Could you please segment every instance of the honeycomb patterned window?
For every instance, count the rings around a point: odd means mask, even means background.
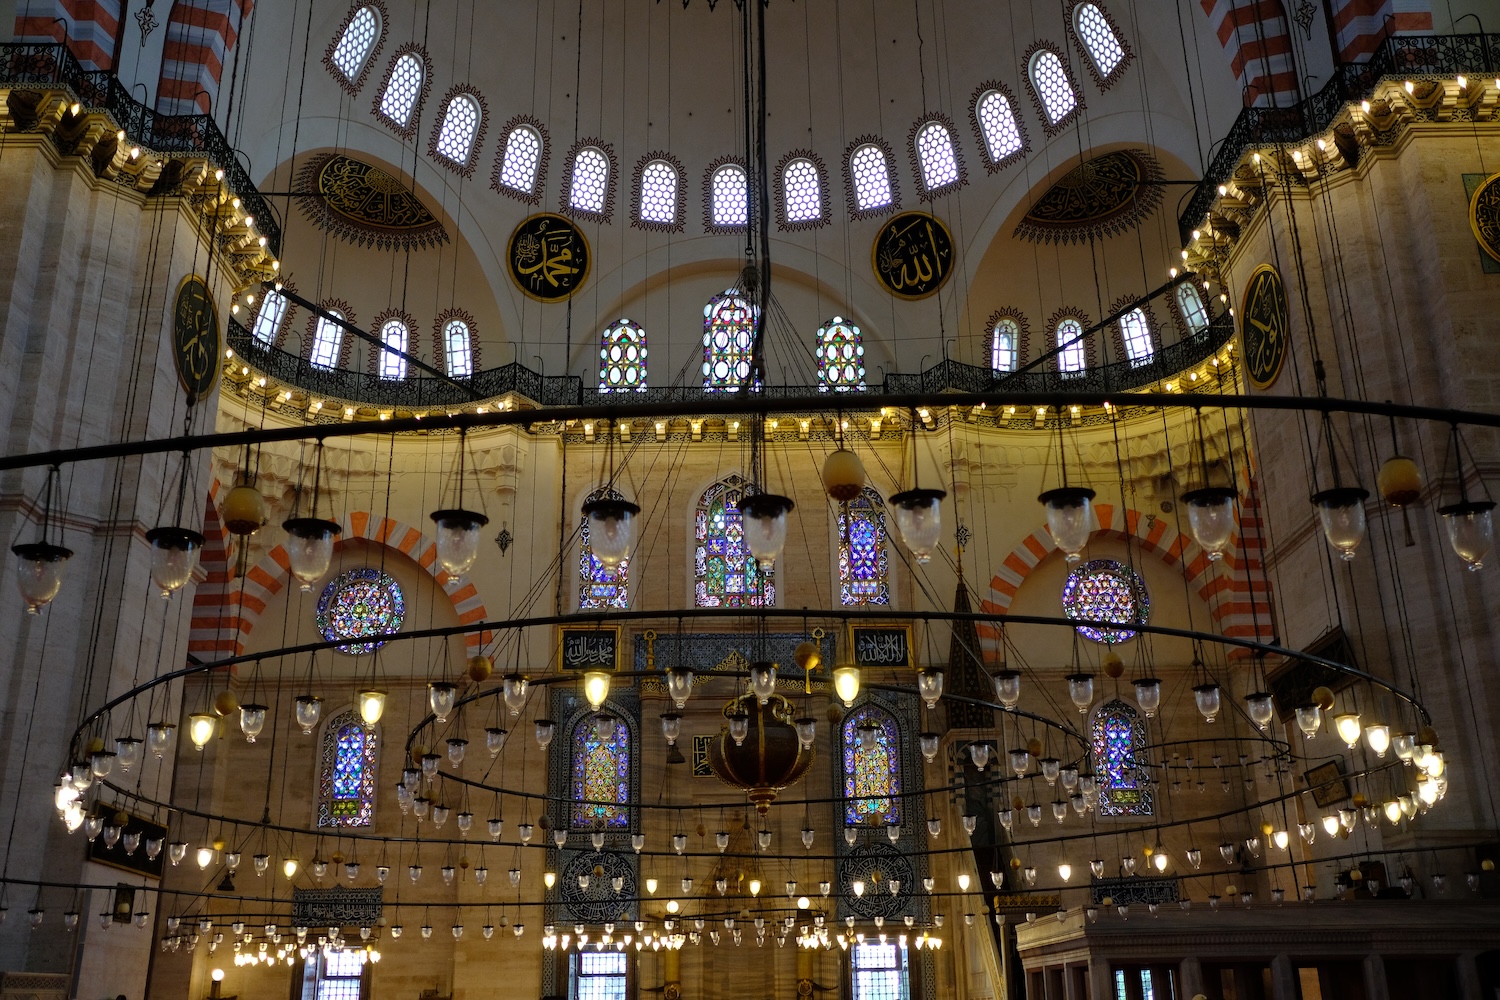
[[[326,317],[319,317],[316,324],[314,337],[309,357],[310,364],[314,367],[324,369],[333,369],[338,362],[343,339],[343,331],[341,325]],[[343,316],[335,310],[328,310],[330,315],[342,320]]]
[[[1050,124],[1057,125],[1067,118],[1077,107],[1077,101],[1064,66],[1057,53],[1049,49],[1042,49],[1033,56],[1030,71],[1031,81],[1041,101]]]
[[[274,344],[288,308],[288,300],[278,292],[272,291],[265,295],[252,328],[252,334],[256,341],[267,346]]]
[[[1124,49],[1102,11],[1094,3],[1082,3],[1074,10],[1074,24],[1076,32],[1083,42],[1101,77],[1106,79],[1119,67],[1125,56]]]
[[[577,211],[603,213],[606,205],[609,177],[609,161],[603,151],[594,147],[585,147],[578,152],[574,159],[570,198],[570,207]]]
[[[1087,356],[1084,342],[1082,338],[1083,330],[1082,325],[1075,319],[1068,318],[1061,321],[1055,330],[1055,345],[1059,349],[1056,358],[1057,370],[1065,376],[1082,374],[1087,366]]]
[[[818,222],[822,217],[821,184],[817,167],[811,160],[804,158],[792,159],[784,168],[782,175],[783,198],[786,220],[790,223]]]
[[[1132,365],[1143,365],[1150,362],[1154,353],[1154,347],[1147,319],[1143,310],[1138,308],[1126,314],[1120,321],[1120,329],[1127,357]]]
[[[355,82],[379,34],[379,16],[374,7],[364,6],[356,12],[341,36],[331,56],[332,62],[350,83]]]
[[[472,155],[475,139],[481,123],[482,112],[478,101],[469,94],[458,94],[451,99],[446,107],[435,147],[438,154],[456,164],[467,165]]]
[[[883,208],[892,204],[893,197],[889,167],[884,152],[875,144],[867,144],[858,148],[850,158],[849,166],[857,209],[863,211]]]
[[[1018,359],[1018,348],[1020,336],[1019,326],[1015,319],[1001,318],[994,324],[991,359],[993,372],[1012,372],[1016,370]]]
[[[385,347],[381,348],[379,363],[379,378],[390,380],[399,380],[405,378],[407,373],[407,361],[400,355],[408,353],[409,341],[409,329],[402,320],[393,318],[383,324],[380,331],[380,338]],[[393,353],[398,351],[402,354]]]
[[[924,186],[930,194],[952,186],[961,180],[952,138],[947,128],[941,122],[933,121],[922,127],[914,138]]]
[[[527,125],[521,125],[514,128],[507,138],[499,178],[500,184],[515,191],[528,195],[534,192],[543,146],[543,140],[537,130]]]
[[[393,68],[385,90],[381,98],[380,111],[382,115],[399,126],[406,127],[422,87],[424,71],[423,63],[416,55],[408,53],[400,57]]]
[[[464,320],[454,319],[445,324],[443,334],[448,374],[455,378],[467,378],[473,375],[473,360],[470,328]]]
[[[976,112],[991,160],[998,163],[1020,152],[1023,145],[1014,111],[1005,95],[996,90],[990,90],[981,96],[977,103]]]
[[[642,222],[672,225],[676,222],[679,191],[679,179],[676,169],[665,160],[654,160],[646,164],[641,174],[639,198],[640,202],[639,216]]]
[[[744,168],[734,164],[727,164],[713,173],[711,184],[711,216],[713,225],[719,227],[744,227],[748,221],[747,177]]]

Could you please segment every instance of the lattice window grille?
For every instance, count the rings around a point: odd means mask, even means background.
[[[925,188],[930,192],[939,190],[958,182],[960,178],[952,137],[947,128],[940,121],[927,123],[919,132],[916,138],[916,145]]]
[[[641,175],[640,188],[640,217],[642,221],[670,225],[676,222],[679,187],[679,179],[676,169],[665,160],[653,160],[645,165]]]
[[[1018,349],[1020,334],[1019,326],[1015,320],[1003,317],[995,325],[993,334],[991,360],[993,372],[1012,372],[1016,370],[1018,362]]]
[[[862,211],[886,207],[892,203],[893,197],[889,166],[884,151],[874,144],[867,144],[856,150],[850,158],[850,172],[854,189],[857,208]]]
[[[813,162],[805,158],[798,158],[789,162],[782,171],[783,201],[787,221],[792,223],[815,222],[822,218],[821,185],[818,170]]]
[[[473,151],[473,144],[479,128],[482,114],[478,101],[468,94],[458,94],[449,101],[435,146],[437,153],[457,164],[467,164]]]
[[[327,370],[335,367],[338,362],[343,339],[343,329],[339,324],[328,318],[320,316],[317,321],[312,347],[309,357],[309,363],[314,367]],[[330,315],[343,320],[343,315],[334,310],[328,310]]]
[[[532,127],[521,125],[512,130],[507,139],[500,173],[499,182],[506,187],[524,194],[531,194],[534,190],[544,143],[539,133]]]
[[[747,176],[743,168],[733,163],[720,168],[713,174],[711,210],[713,225],[721,227],[742,227],[748,223],[748,199]]]
[[[1075,28],[1097,68],[1101,77],[1108,78],[1120,64],[1125,56],[1124,49],[1102,11],[1093,3],[1082,3],[1076,9],[1074,15]]]
[[[1073,319],[1063,319],[1056,328],[1055,342],[1059,349],[1057,356],[1057,368],[1064,376],[1082,374],[1087,366],[1087,360],[1085,344],[1082,338],[1083,329],[1081,323]]]
[[[609,175],[609,160],[601,150],[593,147],[586,147],[578,152],[574,160],[572,181],[570,191],[570,207],[579,211],[602,213],[606,205]]]
[[[1033,58],[1031,68],[1031,79],[1034,87],[1041,100],[1050,123],[1055,125],[1064,120],[1077,107],[1077,100],[1060,57],[1052,50],[1042,49]]]
[[[446,324],[443,335],[448,373],[453,378],[467,378],[473,375],[473,363],[471,339],[471,332],[467,323],[456,318]]]
[[[977,114],[991,159],[997,163],[1020,152],[1023,144],[1014,111],[1005,95],[993,89],[981,97],[978,103]]]
[[[361,7],[350,21],[335,48],[331,57],[334,64],[350,83],[355,81],[379,33],[379,17],[373,7]]]
[[[269,346],[275,343],[288,308],[288,300],[278,292],[272,290],[264,296],[251,331],[254,338],[263,345]]]
[[[408,53],[398,58],[382,97],[380,107],[382,115],[401,126],[407,124],[421,90],[424,68],[421,61],[416,55]]]

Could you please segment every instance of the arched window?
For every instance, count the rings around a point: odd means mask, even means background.
[[[1055,330],[1054,343],[1059,350],[1056,356],[1057,369],[1064,377],[1081,375],[1087,367],[1087,354],[1083,336],[1083,326],[1077,319],[1065,318],[1059,322]]]
[[[822,181],[819,169],[813,161],[805,157],[797,157],[786,163],[781,172],[783,206],[785,219],[788,224],[806,224],[820,222],[823,216]]]
[[[854,944],[850,949],[850,960],[852,987],[850,1000],[910,1000],[908,953],[905,945],[898,942],[884,943],[872,940]]]
[[[324,369],[333,369],[339,362],[344,337],[342,326],[325,316],[319,316],[316,322],[314,337],[308,361],[314,367]],[[327,313],[340,320],[344,318],[340,311],[329,309]]]
[[[579,603],[580,610],[603,609],[627,609],[629,605],[628,584],[629,558],[623,559],[615,569],[607,568],[593,555],[589,538],[588,520],[585,516],[581,521],[580,534],[581,543]],[[603,487],[592,492],[585,498],[585,502],[603,499],[625,499],[622,493],[608,487]]]
[[[251,331],[255,340],[265,346],[275,345],[288,309],[288,301],[280,292],[272,291],[265,294],[258,311]]]
[[[864,391],[864,349],[862,345],[860,327],[842,317],[836,316],[817,330],[815,354],[818,366],[819,391]]]
[[[1153,798],[1146,770],[1135,756],[1147,744],[1144,728],[1135,709],[1117,698],[1104,704],[1095,711],[1090,730],[1092,758],[1099,789],[1098,814],[1102,816],[1149,816],[1153,814]]]
[[[712,226],[719,229],[743,228],[748,222],[748,192],[746,171],[739,164],[724,164],[713,172],[710,183],[711,194],[710,215]]]
[[[739,504],[749,483],[736,474],[708,487],[697,504],[695,522],[695,602],[697,607],[757,607],[774,605],[774,570],[763,573],[746,546]]]
[[[1210,324],[1210,319],[1202,296],[1197,287],[1189,280],[1179,285],[1176,294],[1177,303],[1186,324],[1191,333],[1196,334],[1203,332]]]
[[[440,127],[433,142],[432,153],[463,169],[469,166],[474,152],[475,142],[483,123],[483,111],[480,101],[474,94],[461,92],[451,96],[444,109]]]
[[[423,88],[425,67],[420,57],[413,53],[407,53],[398,57],[391,70],[380,100],[379,110],[381,115],[400,130],[410,126],[412,113]]]
[[[529,196],[535,193],[545,143],[540,132],[531,125],[521,124],[511,129],[506,138],[501,163],[496,176],[497,184],[518,194]]]
[[[665,159],[652,159],[641,168],[638,193],[638,215],[640,223],[657,227],[675,228],[677,224],[680,195],[680,178],[677,168]]]
[[[329,56],[330,61],[351,85],[356,82],[380,32],[380,20],[378,11],[372,6],[364,6],[354,13]]]
[[[1015,112],[1008,97],[997,89],[991,89],[981,95],[975,103],[975,117],[978,122],[990,160],[997,165],[1022,152],[1024,144]]]
[[[735,392],[750,379],[751,350],[758,308],[733,288],[712,298],[704,309],[704,354],[703,371],[705,391]]]
[[[1044,48],[1037,51],[1031,60],[1029,72],[1032,85],[1050,125],[1059,126],[1077,107],[1077,99],[1062,60],[1056,52]]]
[[[443,327],[442,338],[448,375],[454,378],[467,378],[473,376],[473,358],[470,326],[464,320],[455,318],[448,321]]]
[[[884,505],[878,493],[866,486],[860,495],[847,503],[847,513],[841,510],[837,518],[840,588],[840,602],[844,606],[888,605],[890,601]]]
[[[319,778],[317,827],[368,827],[372,825],[377,782],[378,730],[365,726],[360,716],[351,709],[331,718],[323,730]]]
[[[617,719],[610,739],[601,738],[594,713],[585,713],[575,725],[572,736],[572,756],[570,780],[571,824],[574,829],[603,829],[628,827],[629,821],[631,748],[629,729],[624,719]]]
[[[876,705],[867,704],[848,713],[842,724],[842,768],[846,826],[876,825],[881,826],[900,825],[902,820],[902,780],[900,754],[901,743],[899,730],[893,715]]]
[[[921,126],[915,134],[913,141],[925,193],[929,195],[935,194],[959,184],[961,176],[951,133],[943,122],[932,120]]]
[[[623,318],[604,330],[601,338],[599,392],[644,391],[647,387],[647,354],[646,335],[642,326]]]
[[[1108,19],[1099,7],[1092,3],[1086,2],[1078,5],[1073,12],[1073,26],[1096,69],[1101,81],[1107,81],[1121,66],[1125,58],[1125,51]]]
[[[576,211],[597,214],[605,213],[609,181],[610,161],[603,151],[595,147],[589,146],[579,150],[574,158],[569,196],[569,206]]]
[[[405,378],[407,373],[407,363],[405,358],[393,352],[398,351],[405,355],[409,350],[409,330],[405,322],[397,318],[393,318],[386,321],[380,328],[380,338],[384,346],[380,351],[378,370],[379,377],[388,380],[399,380]]]
[[[993,326],[991,358],[993,372],[1014,372],[1018,365],[1020,333],[1019,325],[1015,319],[1008,317],[1000,317]]]
[[[889,163],[883,148],[873,143],[868,143],[857,148],[850,156],[848,169],[856,208],[858,212],[869,212],[891,206],[894,200]]]
[[[1147,318],[1143,310],[1137,307],[1120,319],[1120,331],[1127,358],[1132,365],[1144,365],[1150,362],[1154,354],[1154,346]]]

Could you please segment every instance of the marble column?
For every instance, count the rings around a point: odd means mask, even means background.
[[[1200,960],[1195,956],[1190,956],[1183,958],[1180,966],[1181,990],[1184,1000],[1190,1000],[1195,995],[1205,993],[1202,966]]]
[[[1272,1000],[1299,1000],[1300,992],[1295,969],[1289,956],[1282,954],[1275,957],[1271,962]]]
[[[1379,954],[1370,954],[1365,957],[1363,965],[1366,1000],[1390,1000],[1390,996],[1383,956]]]

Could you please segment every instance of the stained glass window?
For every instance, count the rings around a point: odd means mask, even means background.
[[[377,755],[379,737],[376,730],[366,727],[361,717],[352,709],[332,717],[324,728],[322,740],[317,823],[319,827],[367,827],[372,825],[375,796]]]
[[[710,299],[704,310],[704,354],[703,371],[705,391],[735,392],[750,379],[751,350],[758,310],[756,306],[733,288]]]
[[[499,184],[528,196],[534,191],[543,148],[543,141],[539,131],[529,125],[520,125],[512,129],[506,141],[504,154],[499,175]]]
[[[697,607],[751,607],[770,606],[775,604],[774,569],[763,573],[746,546],[739,504],[749,483],[740,476],[732,475],[707,489],[698,502],[695,521],[695,602]]]
[[[253,337],[260,343],[268,346],[275,343],[288,308],[289,302],[280,292],[272,291],[267,293],[263,299],[252,329]]]
[[[677,170],[667,160],[654,160],[647,163],[641,172],[639,198],[639,215],[643,222],[670,225],[676,223],[679,186]]]
[[[1094,768],[1098,779],[1099,794],[1098,813],[1103,816],[1150,816],[1153,811],[1149,777],[1134,753],[1145,745],[1144,728],[1135,709],[1119,699],[1102,704],[1094,713],[1090,734]]]
[[[817,222],[822,218],[821,179],[818,167],[808,158],[796,158],[787,163],[782,172],[782,191],[785,217],[788,223],[800,223]]]
[[[910,1000],[906,947],[897,943],[877,943],[872,941],[855,945],[850,949],[853,986],[851,1000]]]
[[[992,344],[992,370],[996,372],[1014,372],[1017,366],[1020,328],[1016,320],[1003,316],[994,324]]]
[[[946,126],[939,121],[931,121],[920,129],[914,139],[924,186],[927,192],[935,193],[955,184],[961,179],[952,138]]]
[[[1116,69],[1124,58],[1124,50],[1103,12],[1094,3],[1082,3],[1074,11],[1074,25],[1078,35],[1082,40],[1101,77],[1107,79]]]
[[[1065,318],[1058,323],[1054,336],[1055,345],[1058,350],[1056,361],[1058,371],[1065,377],[1082,374],[1087,366],[1087,354],[1083,334],[1082,324],[1075,319]]]
[[[578,151],[574,159],[569,199],[571,208],[580,211],[594,213],[603,213],[606,206],[609,181],[609,159],[599,148],[586,147]]]
[[[902,813],[902,787],[899,756],[900,738],[896,722],[890,713],[874,705],[867,705],[848,713],[842,727],[843,755],[843,779],[846,825],[900,825]],[[860,731],[867,724],[873,728],[873,739],[867,747]]]
[[[399,57],[392,69],[387,86],[381,98],[380,113],[399,127],[406,127],[422,89],[424,70],[423,62],[416,55],[409,53]]]
[[[623,318],[607,328],[601,336],[599,392],[644,391],[647,387],[647,348],[645,331],[641,326],[628,319]]]
[[[1101,559],[1084,562],[1070,573],[1063,587],[1062,602],[1065,615],[1072,619],[1116,623],[1123,626],[1143,625],[1149,616],[1149,598],[1144,581],[1133,569],[1115,560]],[[1097,642],[1113,644],[1131,640],[1137,633],[1131,628],[1102,628],[1080,624],[1076,629],[1080,635]]]
[[[980,125],[991,160],[998,164],[1020,152],[1023,145],[1014,111],[1006,95],[997,90],[991,90],[981,95],[976,104],[975,113]]]
[[[572,977],[572,994],[570,1000],[625,1000],[627,993],[627,958],[625,954],[617,950],[601,951],[576,951],[571,959]]]
[[[331,369],[338,363],[344,338],[342,326],[327,317],[321,315],[316,321],[314,337],[308,361],[314,368]],[[327,310],[330,316],[343,319],[342,315],[336,310]]]
[[[860,328],[851,321],[836,316],[817,330],[815,354],[818,366],[819,392],[864,391],[864,352]]]
[[[885,540],[885,510],[878,493],[868,487],[847,504],[847,515],[842,511],[838,514],[840,595],[841,604],[845,606],[886,605],[890,600],[888,584],[888,555]]]
[[[379,18],[375,8],[368,6],[359,9],[350,20],[332,53],[331,60],[350,83],[355,82],[369,52],[379,33]]]
[[[1179,285],[1176,295],[1178,304],[1189,330],[1195,334],[1200,333],[1209,326],[1209,317],[1202,296],[1197,288],[1188,280]]]
[[[851,156],[849,162],[850,179],[854,190],[857,209],[864,211],[887,207],[893,202],[893,195],[889,167],[883,150],[875,144],[867,144],[858,148]]]
[[[463,319],[452,319],[444,326],[443,337],[449,376],[456,378],[467,378],[473,375],[473,360],[470,327]]]
[[[629,608],[628,577],[629,558],[623,559],[615,569],[607,568],[593,555],[590,544],[587,517],[581,520],[580,534],[581,540],[579,610],[616,608],[621,609]],[[625,499],[622,493],[607,487],[589,493],[584,502],[602,499]]]
[[[317,624],[322,635],[330,642],[399,631],[404,621],[404,598],[400,587],[394,579],[375,568],[365,567],[344,572],[330,581],[321,594],[317,608]],[[383,645],[383,641],[350,643],[339,648],[343,653],[357,654],[371,652]]]
[[[612,740],[604,741],[599,735],[593,714],[586,714],[575,726],[572,740],[573,752],[571,773],[572,823],[573,828],[623,828],[629,824],[630,780],[630,733],[623,720],[617,722]]]
[[[385,347],[381,349],[379,361],[379,377],[388,380],[399,380],[405,378],[407,371],[407,363],[405,358],[393,352],[398,351],[405,355],[409,350],[409,331],[403,320],[392,318],[383,324],[380,331],[380,338]]]
[[[1031,82],[1042,103],[1050,124],[1057,125],[1066,119],[1077,107],[1077,101],[1065,68],[1059,55],[1050,49],[1040,49],[1032,58],[1030,70]]]
[[[482,121],[482,109],[477,99],[469,94],[457,94],[450,100],[444,112],[441,126],[435,145],[436,153],[457,165],[466,166],[472,154],[475,139]]]
[[[1120,319],[1120,329],[1127,357],[1133,365],[1142,365],[1150,362],[1155,352],[1148,321],[1143,310],[1137,307]]]

